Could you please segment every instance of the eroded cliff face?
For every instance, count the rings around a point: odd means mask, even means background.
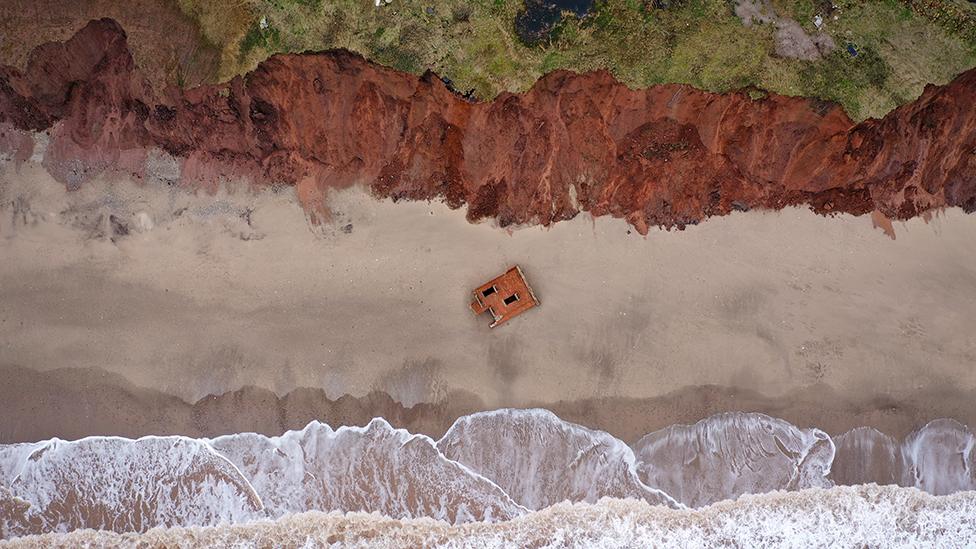
[[[375,65],[348,51],[274,56],[251,73],[222,85],[154,91],[134,64],[122,29],[112,20],[93,21],[65,43],[36,48],[25,71],[0,67],[0,121],[17,129],[51,132],[44,165],[71,189],[109,168],[139,176],[147,148],[158,147],[185,159],[181,176],[185,185],[212,185],[227,177],[247,177],[259,184],[292,184],[313,218],[326,211],[327,189],[364,183],[380,196],[401,199],[443,199],[454,208],[467,204],[469,219],[496,218],[500,225],[531,223],[550,224],[584,212],[625,218],[643,233],[651,226],[680,227],[737,209],[807,204],[817,212],[862,214],[876,210],[891,218],[907,218],[934,207],[955,206],[976,211],[976,69],[943,87],[928,86],[922,97],[883,118],[855,125],[839,106],[815,100],[771,95],[754,101],[747,93],[712,94],[681,85],[663,85],[641,90],[628,89],[603,70],[582,74],[559,71],[546,76],[524,95],[503,94],[489,102],[471,103],[451,92],[433,73],[418,77]],[[9,150],[21,142],[7,135],[1,141]]]

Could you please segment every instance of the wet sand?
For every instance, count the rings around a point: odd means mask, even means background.
[[[452,392],[436,403],[421,403],[407,408],[380,390],[360,397],[344,396],[331,400],[321,389],[299,388],[280,397],[265,389],[248,387],[216,396],[208,396],[192,404],[161,392],[134,386],[122,377],[99,370],[70,368],[40,372],[27,368],[0,366],[0,376],[7,381],[0,387],[0,402],[5,402],[0,420],[0,444],[44,440],[56,437],[71,441],[93,435],[116,435],[134,438],[148,434],[211,437],[242,432],[254,432],[275,437],[288,430],[300,429],[315,419],[333,426],[364,426],[374,417],[384,417],[394,426],[440,439],[457,417],[488,409],[475,394]],[[927,390],[899,401],[882,395],[847,400],[826,385],[817,385],[772,398],[753,390],[713,386],[692,386],[656,397],[640,398],[599,397],[569,401],[537,401],[525,404],[549,409],[567,421],[602,430],[632,445],[645,434],[677,424],[690,424],[713,414],[730,411],[758,412],[786,420],[798,426],[821,429],[834,436],[858,427],[873,427],[900,440],[934,419],[950,417],[972,426],[976,423],[976,410],[971,406],[976,394],[949,388]]]
[[[0,179],[0,360],[4,373],[0,442],[102,434],[182,433],[194,436],[253,430],[273,435],[316,418],[333,424],[358,423],[379,414],[416,432],[439,434],[457,414],[502,406],[547,405],[565,419],[609,431],[629,442],[649,430],[727,410],[759,411],[836,433],[858,425],[870,425],[899,436],[938,416],[974,423],[976,336],[969,321],[976,313],[976,256],[970,253],[976,218],[951,209],[928,223],[920,219],[894,225],[895,241],[873,226],[870,216],[822,218],[804,210],[738,213],[677,232],[653,231],[643,238],[619,220],[579,218],[548,229],[523,227],[510,233],[488,224],[472,225],[442,204],[380,202],[354,189],[332,197],[333,220],[310,228],[290,191],[194,196],[158,180],[145,186],[103,181],[68,195],[39,168],[28,163],[17,170],[7,164]],[[495,331],[468,310],[469,290],[515,263],[521,264],[543,305]]]

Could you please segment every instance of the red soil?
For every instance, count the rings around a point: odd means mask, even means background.
[[[245,76],[220,85],[155,91],[135,66],[123,31],[113,20],[93,21],[67,42],[47,44],[34,50],[25,71],[0,66],[0,120],[23,130],[52,130],[45,165],[71,189],[105,169],[135,170],[139,152],[155,146],[187,159],[183,178],[197,184],[221,175],[248,176],[261,184],[296,184],[299,196],[313,214],[322,210],[326,189],[363,183],[380,196],[410,199],[441,198],[453,208],[468,204],[468,219],[496,218],[500,225],[553,222],[574,217],[580,211],[625,218],[643,233],[652,225],[682,227],[732,210],[806,204],[818,212],[864,214],[876,209],[891,219],[905,219],[935,207],[959,206],[972,213],[976,203],[976,69],[962,74],[947,86],[928,86],[920,98],[880,119],[854,124],[839,106],[810,99],[771,95],[755,101],[746,93],[711,94],[682,85],[662,85],[640,90],[629,89],[603,70],[582,74],[560,71],[545,76],[523,95],[504,93],[490,102],[470,103],[452,93],[431,73],[418,77],[381,67],[347,51],[274,56]]]

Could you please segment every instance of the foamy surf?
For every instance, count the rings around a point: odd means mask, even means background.
[[[524,410],[506,409],[473,414],[458,419],[436,445],[448,457],[466,465],[500,485],[519,503],[535,511],[563,501],[592,503],[603,497],[643,499],[652,504],[679,506],[668,494],[645,485],[637,477],[635,455],[626,444],[605,432],[592,430],[562,420],[549,411],[540,409]]]
[[[962,490],[976,490],[976,438],[966,426],[954,420],[938,418],[910,435],[901,443],[875,429],[867,428],[854,429],[836,438],[837,448],[838,481],[847,484],[874,482],[881,484],[888,483],[916,487],[932,494],[943,495]]]
[[[163,529],[154,529],[142,534],[85,531],[21,538],[8,543],[9,548],[36,547],[53,548],[87,546],[139,547],[313,547],[332,546],[355,547],[588,547],[798,547],[962,547],[976,545],[976,492],[963,492],[948,496],[933,496],[912,488],[868,485],[750,495],[698,509],[673,509],[636,500],[603,499],[596,503],[563,503],[508,521],[497,523],[478,522],[456,525],[430,519],[392,519],[378,514],[313,512],[289,515],[275,521],[264,520],[240,525]]]
[[[4,516],[2,531],[5,535],[91,528],[119,531],[143,531],[158,525],[175,526],[242,522],[262,516],[262,501],[249,482],[233,464],[204,441],[175,437],[147,437],[136,440],[113,437],[92,437],[72,442],[57,440],[35,445],[28,454],[20,444],[16,449],[23,459],[6,488],[11,495],[28,504],[29,508],[10,517]]]
[[[219,437],[210,441],[214,448],[234,462],[247,477],[265,503],[265,512],[272,517],[315,509],[376,512],[395,518],[428,517],[454,522],[506,520],[523,514],[528,510],[515,503],[499,486],[440,453],[430,438],[391,427],[385,420],[377,418],[364,428],[344,427],[335,430],[319,422],[313,422],[300,431],[291,431],[279,437],[266,437],[254,434],[241,434]]]
[[[635,444],[641,480],[670,494],[684,504],[697,507],[726,499],[733,499],[747,493],[760,493],[781,489],[796,489],[832,486],[827,478],[835,452],[834,442],[820,429],[800,429],[788,422],[761,414],[728,413],[712,416],[693,425],[675,425],[645,436]]]
[[[274,438],[248,433],[205,439],[181,437],[90,437],[72,442],[59,440],[0,446],[0,539],[85,529],[137,533],[160,527],[212,527],[208,537],[262,532],[301,520],[309,511],[374,513],[369,520],[411,533],[425,523],[436,529],[477,524],[473,530],[445,530],[445,540],[486,542],[488,532],[514,536],[511,524],[527,524],[563,513],[566,519],[591,515],[622,538],[606,543],[627,545],[626,528],[650,531],[699,518],[697,514],[659,515],[666,508],[741,509],[714,503],[762,493],[875,482],[900,485],[913,490],[815,491],[794,501],[826,511],[832,506],[872,513],[911,503],[971,502],[972,492],[960,499],[920,499],[916,488],[938,495],[974,489],[974,436],[965,425],[949,420],[936,420],[899,442],[877,431],[860,428],[833,439],[818,429],[803,429],[761,414],[733,413],[716,415],[689,426],[674,426],[643,437],[633,449],[609,434],[566,422],[548,411],[503,409],[461,417],[439,441],[397,429],[378,417],[364,427],[333,427],[317,422]],[[350,517],[307,515],[334,526]],[[580,531],[598,535],[599,529],[577,520]],[[631,504],[598,502],[606,498],[625,498]],[[781,499],[749,500],[795,505]],[[704,532],[688,530],[690,543]],[[550,530],[552,536],[569,535],[569,530]],[[420,517],[440,522],[410,523]],[[499,530],[478,530],[496,522]],[[405,523],[382,522],[380,516]],[[197,529],[177,534],[194,536]]]

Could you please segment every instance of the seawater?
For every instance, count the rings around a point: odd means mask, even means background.
[[[693,425],[675,425],[643,437],[631,447],[606,433],[566,422],[546,410],[503,409],[460,417],[439,441],[397,429],[379,417],[363,427],[331,427],[318,421],[276,437],[245,433],[202,440],[175,436],[139,438],[97,437],[0,446],[0,539],[72,545],[91,539],[91,543],[209,545],[266,545],[265,539],[307,540],[314,547],[339,536],[344,543],[397,543],[413,539],[446,546],[527,544],[632,546],[648,536],[677,546],[731,540],[731,544],[806,544],[817,539],[818,524],[845,544],[929,543],[942,539],[973,540],[976,501],[973,433],[953,420],[936,420],[899,442],[873,429],[859,428],[834,438],[819,429],[803,429],[782,420],[755,413],[716,414]]]

